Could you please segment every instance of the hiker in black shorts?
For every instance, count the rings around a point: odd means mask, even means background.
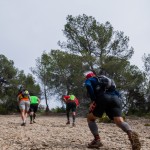
[[[35,122],[36,114],[36,113],[38,109],[38,105],[39,105],[41,100],[36,96],[32,93],[30,95],[30,107],[29,111],[30,117],[30,124],[35,123],[37,122]]]
[[[88,148],[98,148],[102,146],[101,140],[98,132],[98,128],[96,123],[95,120],[100,117],[102,117],[103,113],[107,113],[106,114],[110,119],[114,121],[115,124],[125,132],[126,132],[128,136],[132,146],[132,150],[139,150],[141,149],[141,145],[139,139],[138,134],[132,130],[128,123],[123,120],[122,115],[122,111],[121,100],[117,91],[116,90],[116,86],[113,80],[103,75],[100,75],[98,78],[93,72],[89,72],[85,74],[86,77],[85,86],[87,90],[87,92],[92,102],[91,103],[89,108],[89,112],[87,116],[88,125],[90,130],[94,137],[94,140],[90,143],[88,144]]]
[[[70,114],[69,116],[70,112],[71,110],[72,112],[72,119],[73,121],[72,126],[75,126],[76,112],[76,108],[79,104],[78,99],[73,95],[63,95],[62,98],[63,100],[66,104],[66,108],[67,122],[66,124],[70,124]]]

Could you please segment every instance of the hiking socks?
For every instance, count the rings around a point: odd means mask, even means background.
[[[132,131],[130,129],[127,133],[127,134],[129,138],[130,141],[132,137]]]
[[[30,120],[32,123],[33,118],[32,114],[31,116],[30,114]]]
[[[73,120],[73,123],[75,123],[75,115],[72,116]]]
[[[26,117],[23,122],[26,123]]]
[[[24,119],[21,125],[21,126],[25,126],[26,125],[26,121]]]
[[[132,130],[130,126],[127,122],[122,122],[119,124],[116,125],[124,131],[124,132],[128,133],[129,131],[133,131]]]
[[[94,135],[95,140],[100,140],[100,138],[99,133],[98,135]]]
[[[67,117],[68,123],[70,121],[69,117],[69,113],[67,111]]]
[[[90,121],[89,123],[88,121],[88,125],[90,129],[90,130],[94,137],[96,136],[94,135],[100,135],[98,133],[98,129],[97,125],[95,121]]]
[[[72,126],[75,126],[75,115],[72,115],[73,121]]]
[[[34,120],[36,116],[36,115],[34,112],[33,117]]]

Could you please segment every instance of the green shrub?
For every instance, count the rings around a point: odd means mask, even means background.
[[[150,126],[150,124],[146,123],[148,124],[143,125],[146,126]]]
[[[126,120],[126,116],[125,113],[122,113],[122,116],[124,120]]]
[[[6,108],[4,106],[0,105],[0,114],[4,115],[7,114],[8,114],[8,112]]]
[[[65,113],[66,111],[67,110],[63,107],[58,107],[51,109],[51,112],[58,113]]]
[[[110,120],[108,116],[104,113],[102,117],[100,118],[99,119],[99,123],[103,123],[101,122],[106,123],[111,123],[113,121],[111,120]]]
[[[109,118],[106,114],[105,112],[101,118],[99,118],[99,122],[102,123],[102,122],[105,123],[113,123],[113,120],[109,119]],[[123,112],[122,116],[125,121],[125,114]]]

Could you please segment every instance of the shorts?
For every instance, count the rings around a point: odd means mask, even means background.
[[[32,112],[36,113],[38,109],[38,104],[30,104],[30,107],[29,112]]]
[[[94,110],[93,111],[93,115],[97,117],[102,117],[103,113],[106,113],[107,117],[108,116],[112,121],[114,117],[121,117],[122,115],[122,107],[121,100],[117,95],[105,94],[107,93],[103,94],[98,98],[96,102],[96,106]]]
[[[21,100],[19,104],[19,108],[20,110],[24,110],[28,112],[30,107],[30,101],[27,101]]]
[[[76,103],[74,102],[68,102],[66,105],[66,111],[70,111],[71,109],[72,112],[76,112]]]

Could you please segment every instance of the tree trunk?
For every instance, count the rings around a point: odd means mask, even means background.
[[[46,105],[46,110],[44,111],[49,112],[49,108],[48,103],[46,91],[45,86],[44,89],[44,93]]]

